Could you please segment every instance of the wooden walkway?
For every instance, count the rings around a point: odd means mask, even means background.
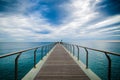
[[[86,75],[77,64],[73,59],[60,44],[57,44],[55,48],[49,56],[47,60],[43,65],[39,72],[34,79],[35,80],[90,80]]]

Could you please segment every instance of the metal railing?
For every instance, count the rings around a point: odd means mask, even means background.
[[[33,63],[35,69],[36,67],[36,52],[40,47],[41,49],[41,61],[46,54],[44,56],[43,54],[43,50],[46,49],[44,50],[49,51],[53,48],[56,43],[51,43],[53,44],[43,45],[39,47],[32,48],[20,51],[7,54],[3,55],[0,56],[0,59],[14,55],[17,55],[14,61],[15,61],[15,70],[14,74],[15,76],[15,80],[18,80],[18,62],[19,58],[23,52],[28,52],[26,51],[34,50],[34,65]],[[48,52],[44,52],[46,53]]]
[[[88,58],[89,51],[87,50],[91,50],[100,52],[104,53],[108,61],[108,71],[107,69],[108,73],[107,71],[108,75],[107,76],[108,80],[111,80],[111,67],[112,63],[111,58],[109,55],[110,54],[116,56],[120,56],[120,54],[106,51],[95,49],[82,46],[73,44],[66,43],[62,42],[61,44],[65,47],[67,48],[65,49],[68,49],[72,54],[73,52],[73,57],[75,54],[75,47],[76,47],[78,52],[77,53],[77,60],[79,60],[79,52],[80,52],[79,48],[83,48],[86,52],[86,69],[89,68],[88,63],[89,62],[88,60],[89,56]]]

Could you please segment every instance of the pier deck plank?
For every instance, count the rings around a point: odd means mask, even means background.
[[[45,63],[44,64],[39,72],[34,79],[35,80],[90,80],[88,77],[81,69],[78,65],[73,59],[67,52],[60,44],[57,44],[55,48],[49,56]]]

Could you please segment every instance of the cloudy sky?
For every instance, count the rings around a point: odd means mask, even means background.
[[[0,0],[0,42],[8,42],[12,41],[13,42],[20,41],[31,42],[50,41],[56,41],[60,40],[69,41],[89,40],[120,40],[120,0]]]

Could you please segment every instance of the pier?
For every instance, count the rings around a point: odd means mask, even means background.
[[[102,54],[102,55],[105,59],[104,60],[107,62],[103,64],[104,63],[98,62],[98,61],[102,60],[102,59],[98,60],[97,63],[95,64],[102,64],[100,65],[94,65],[95,68],[99,69],[96,71],[98,71],[103,68],[98,68],[96,67],[100,67],[98,66],[106,67],[105,70],[103,70],[106,74],[102,77],[106,77],[107,78],[103,80],[120,80],[120,75],[119,77],[120,70],[119,63],[120,55],[119,53],[115,53],[107,51],[100,50],[73,44],[61,42],[57,42],[49,44],[45,45],[42,45],[38,47],[28,49],[20,51],[7,54],[3,55],[0,56],[0,59],[5,59],[3,58],[9,57],[15,55],[16,55],[15,59],[14,60],[14,69],[12,73],[14,73],[14,80],[51,80],[100,80],[104,79],[100,76],[103,74],[96,74],[95,71],[94,72],[92,68],[91,70],[91,64],[93,64],[93,62],[91,62],[96,60],[92,60],[91,57],[89,56],[97,54]],[[32,51],[30,50],[34,51],[31,54],[33,53],[33,68],[25,75],[21,77],[19,77],[19,70],[20,72],[19,63],[19,59],[22,54],[28,54],[23,52]],[[40,58],[38,62],[37,63],[37,59],[38,55]],[[91,53],[91,51],[95,51],[98,53]],[[81,49],[85,50],[84,51],[84,53],[81,52]],[[98,57],[97,59],[101,58],[100,57],[101,55],[100,55]],[[118,63],[117,64],[115,60],[117,60]],[[115,72],[115,69],[117,69],[117,72]],[[94,56],[93,58],[97,57],[98,56]],[[114,65],[115,63],[115,68],[114,68],[113,64]],[[83,58],[84,60],[80,59]],[[102,65],[104,65],[106,66],[102,66]],[[116,73],[115,74],[115,75],[112,74]],[[38,54],[39,52],[39,56]],[[28,64],[27,66],[29,66]]]
[[[34,80],[90,80],[88,77],[82,70],[78,65],[72,58],[69,54],[62,46],[63,45],[57,44],[55,48],[51,53],[46,61],[43,65],[39,72],[36,76]]]

